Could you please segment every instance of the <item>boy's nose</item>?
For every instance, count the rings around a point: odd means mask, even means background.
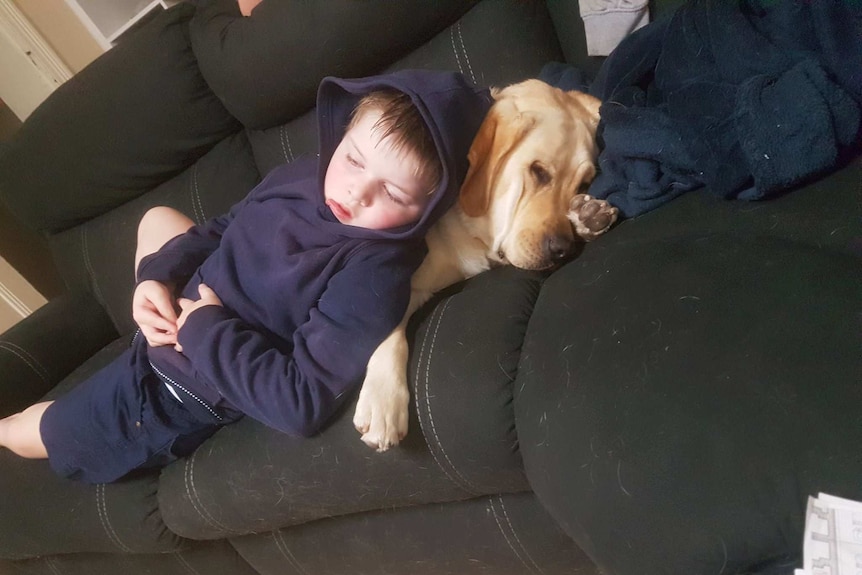
[[[372,193],[371,186],[363,183],[360,183],[349,189],[349,194],[353,201],[363,207],[368,207],[372,200]]]

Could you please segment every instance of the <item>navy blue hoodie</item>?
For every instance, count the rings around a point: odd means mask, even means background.
[[[227,213],[168,242],[161,250],[143,259],[138,270],[139,281],[154,280],[182,285],[182,295],[196,301],[200,282],[210,285],[225,306],[206,306],[192,313],[178,334],[182,355],[169,346],[149,348],[149,360],[155,370],[207,405],[237,411],[290,434],[312,435],[328,420],[344,398],[361,383],[370,354],[402,318],[410,295],[410,278],[425,256],[424,234],[455,201],[466,171],[468,148],[492,101],[487,90],[475,87],[457,73],[424,71],[405,71],[357,80],[324,79],[319,88],[317,104],[320,138],[320,158],[303,158],[272,171],[250,194]],[[328,162],[343,136],[352,111],[361,96],[384,87],[408,93],[429,127],[443,166],[443,178],[418,222],[387,230],[371,230],[340,224],[324,203],[323,182]]]

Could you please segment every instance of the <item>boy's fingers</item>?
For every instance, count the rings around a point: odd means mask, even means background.
[[[207,285],[202,282],[199,286],[199,292],[202,299],[206,299],[209,301],[217,303],[218,305],[222,305],[221,301],[215,291]]]
[[[175,331],[175,322],[166,319],[154,311],[143,309],[135,319],[138,324],[143,324],[152,328],[166,332],[170,332]]]
[[[152,329],[141,329],[150,345],[155,346],[175,344],[176,340],[175,335]]]
[[[152,336],[146,339],[150,346],[155,347],[170,345],[173,343],[173,340],[162,336]]]
[[[199,293],[202,299],[206,300],[209,302],[220,302],[220,300],[215,292],[210,287],[203,283],[199,284]]]
[[[156,298],[152,301],[161,316],[172,322],[176,322],[176,313],[174,309],[172,299],[168,296],[162,296]]]
[[[144,307],[153,307],[157,312],[170,321],[176,321],[176,313],[173,306],[173,301],[171,296],[166,290],[152,289],[140,291],[135,294],[140,297],[139,304]]]

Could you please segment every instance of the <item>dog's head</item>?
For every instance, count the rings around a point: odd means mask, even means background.
[[[581,92],[565,92],[538,80],[528,80],[496,91],[494,104],[480,128],[469,152],[470,167],[461,190],[460,205],[467,217],[487,217],[493,239],[493,250],[502,261],[524,269],[549,269],[574,252],[576,238],[567,214],[573,197],[586,189],[594,177],[597,151],[595,134],[599,119],[599,100]]]

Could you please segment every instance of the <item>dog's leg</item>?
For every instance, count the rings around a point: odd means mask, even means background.
[[[407,379],[407,367],[409,350],[406,334],[406,327],[409,319],[415,311],[431,297],[431,292],[411,290],[411,296],[407,311],[401,322],[378,347],[369,360],[366,375],[359,397],[353,420],[354,425],[361,434],[362,441],[379,452],[383,452],[397,445],[406,435],[408,427],[408,407],[410,395]]]
[[[380,452],[397,445],[408,431],[408,408],[410,395],[407,377],[409,348],[406,336],[406,328],[410,317],[438,291],[478,272],[479,270],[465,271],[462,266],[466,256],[460,257],[457,249],[452,245],[451,236],[445,231],[448,227],[456,225],[459,220],[449,212],[429,232],[426,237],[428,252],[422,263],[411,278],[411,295],[407,309],[401,322],[395,329],[378,347],[370,358],[353,419],[354,425],[361,434],[363,442]]]
[[[573,225],[576,235],[585,241],[592,241],[605,232],[616,222],[618,215],[618,209],[610,205],[607,201],[593,198],[585,194],[578,194],[572,199],[567,217]]]

